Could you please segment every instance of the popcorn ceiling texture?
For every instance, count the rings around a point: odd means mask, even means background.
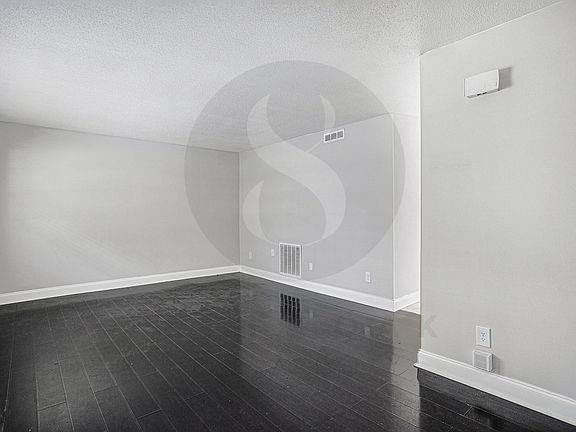
[[[289,1],[261,2],[249,1],[83,0],[3,0],[0,4],[0,120],[111,135],[182,144],[186,143],[195,118],[218,90],[239,74],[266,63],[285,60],[305,60],[327,64],[348,73],[368,87],[380,99],[390,112],[417,115],[419,110],[417,57],[421,53],[515,18],[556,2],[552,0],[467,1],[457,0]],[[218,140],[207,139],[203,146],[225,150],[243,150],[228,145],[225,136]],[[293,127],[295,134],[310,132],[295,120]],[[215,118],[215,123],[230,120]],[[291,107],[286,107],[288,118]]]

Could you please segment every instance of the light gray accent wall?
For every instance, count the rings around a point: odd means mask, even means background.
[[[423,185],[422,302],[422,348],[427,351],[470,364],[476,325],[491,326],[495,372],[575,399],[574,364],[576,357],[576,292],[574,285],[576,278],[576,81],[576,3],[563,2],[525,17],[428,53],[421,58]],[[495,68],[503,69],[503,88],[500,92],[468,100],[463,95],[464,78]]]
[[[394,298],[394,275],[395,263],[394,230],[395,216],[399,209],[405,216],[398,232],[400,241],[418,242],[419,218],[410,218],[405,214],[419,207],[419,162],[404,163],[405,154],[412,158],[419,153],[418,118],[410,116],[383,115],[378,117],[345,125],[345,140],[322,143],[323,133],[314,133],[256,149],[240,153],[240,229],[241,265],[278,273],[278,241],[303,244],[302,279],[390,299]],[[400,294],[418,290],[419,254],[401,253],[399,267],[416,271],[414,276],[403,278]],[[412,196],[405,208],[402,202],[406,183]],[[341,221],[337,229],[325,238],[326,226],[334,227],[334,220]],[[337,203],[341,198],[336,192],[341,186],[344,191],[344,206]],[[373,282],[365,283],[365,271],[371,272]],[[308,270],[308,262],[314,263],[313,271]],[[275,256],[271,256],[271,248],[275,248]],[[405,139],[409,150],[403,149]],[[406,174],[407,165],[412,172]],[[416,234],[407,233],[411,228]],[[255,200],[253,194],[260,191]]]
[[[12,124],[0,123],[0,293],[96,281],[207,268],[238,264],[238,154],[211,150],[193,149],[182,146],[78,133]],[[202,192],[190,197],[195,200],[190,206],[186,186],[201,185]]]

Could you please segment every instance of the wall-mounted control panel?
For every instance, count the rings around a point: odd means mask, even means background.
[[[500,84],[499,69],[489,71],[469,77],[465,79],[465,97],[472,98],[486,94],[496,92],[499,90]]]

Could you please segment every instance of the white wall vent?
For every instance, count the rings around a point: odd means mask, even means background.
[[[334,131],[327,133],[324,134],[324,142],[330,142],[339,140],[344,139],[344,129],[339,129],[341,130]]]
[[[477,368],[482,369],[486,371],[492,371],[493,365],[493,354],[482,351],[477,350],[473,350],[473,366]]]
[[[302,256],[301,249],[302,249],[301,245],[292,244],[286,243],[279,243],[279,273],[285,275],[301,278],[301,264]]]

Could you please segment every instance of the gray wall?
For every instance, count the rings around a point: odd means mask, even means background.
[[[574,364],[576,357],[576,291],[573,284],[576,279],[576,51],[576,3],[564,2],[528,16],[428,53],[421,58],[422,155],[423,165],[422,318],[425,323],[422,338],[422,349],[469,364],[475,340],[475,324],[492,327],[493,351],[496,358],[495,372],[575,399]],[[469,100],[462,95],[464,77],[495,68],[506,69],[503,91]]]
[[[418,290],[419,258],[419,162],[415,159],[405,163],[405,154],[412,158],[419,153],[418,118],[411,116],[383,115],[375,118],[346,125],[344,140],[323,144],[322,133],[315,133],[240,153],[241,265],[278,273],[278,241],[303,244],[303,264],[302,279],[374,295],[389,299],[394,299],[395,262],[399,268],[413,272],[408,277],[399,276],[398,297]],[[399,242],[411,243],[414,248],[408,252],[406,247],[395,260],[394,238]],[[395,233],[395,219],[400,213],[403,222]],[[372,272],[372,282],[367,284],[364,280],[366,270]],[[314,263],[313,271],[308,270],[308,262]],[[273,247],[276,252],[274,258],[270,252]],[[417,218],[408,216],[413,211]]]
[[[70,132],[4,123],[0,123],[0,293],[135,276],[141,276],[238,264],[238,154],[225,152],[189,148],[182,146]]]

